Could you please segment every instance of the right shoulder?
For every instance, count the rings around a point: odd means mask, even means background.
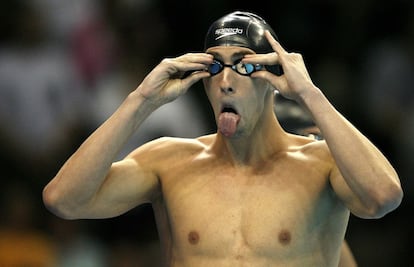
[[[184,157],[187,155],[192,155],[203,152],[209,146],[212,141],[213,137],[212,135],[208,135],[197,138],[188,138],[166,137],[161,137],[146,143],[134,150],[128,157],[141,161],[149,161],[153,162],[155,160],[161,162],[173,158]]]

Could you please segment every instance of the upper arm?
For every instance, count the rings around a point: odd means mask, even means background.
[[[158,189],[158,178],[154,171],[147,167],[142,166],[140,163],[133,158],[127,157],[126,159],[113,163],[107,176],[91,202],[89,208],[95,214],[90,214],[96,218],[114,217],[124,213],[140,204],[151,201]]]
[[[351,189],[344,178],[331,154],[326,142],[321,141],[319,142],[314,142],[312,145],[313,149],[312,153],[317,156],[319,161],[323,162],[328,173],[328,178],[332,189],[336,196],[350,211],[352,213],[357,216],[364,217],[367,213],[367,208],[363,204],[363,203],[358,197]]]
[[[341,245],[340,259],[338,267],[357,267],[357,263],[355,258],[346,240],[344,240],[342,246]]]

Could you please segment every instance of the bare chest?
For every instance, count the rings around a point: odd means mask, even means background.
[[[280,168],[276,165],[262,170],[216,168],[189,168],[184,172],[173,174],[163,181],[163,193],[166,212],[171,231],[171,240],[176,250],[185,253],[199,253],[216,257],[230,255],[245,257],[258,254],[264,254],[268,257],[276,257],[306,248],[305,243],[319,238],[320,232],[333,208],[331,193],[328,188],[326,175],[321,168],[309,168],[298,165]]]

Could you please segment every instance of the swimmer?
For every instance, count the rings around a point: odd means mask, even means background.
[[[163,59],[126,98],[116,111],[78,148],[44,189],[43,198],[46,207],[55,214],[65,219],[106,218],[118,216],[143,203],[152,203],[160,240],[164,266],[178,267],[187,266],[302,266],[338,267],[341,248],[350,214],[367,219],[381,218],[398,207],[402,201],[403,193],[397,173],[384,155],[333,106],[311,79],[300,54],[287,52],[279,42],[273,29],[259,15],[237,11],[226,15],[213,23],[207,32],[204,51]],[[146,118],[156,109],[182,95],[197,81],[202,81],[216,120],[218,132],[193,139],[163,137],[140,146],[124,159],[115,162],[119,151]],[[284,96],[297,102],[309,112],[325,139],[320,141],[286,132],[281,126],[273,110],[275,89]],[[135,227],[141,227],[138,220]]]

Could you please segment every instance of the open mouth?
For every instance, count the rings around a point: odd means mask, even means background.
[[[237,110],[233,107],[229,105],[226,105],[223,107],[221,112],[224,113],[231,113],[238,114]]]

